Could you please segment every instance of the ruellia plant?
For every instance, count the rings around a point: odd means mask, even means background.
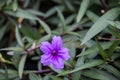
[[[0,0],[0,66],[0,80],[120,80],[120,0]]]

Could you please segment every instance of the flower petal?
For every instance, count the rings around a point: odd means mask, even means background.
[[[51,44],[48,42],[42,42],[40,46],[40,48],[42,52],[47,54],[52,53],[52,49],[53,49]]]
[[[52,64],[51,63],[51,56],[52,58],[51,54],[43,54],[41,57],[41,63],[45,66]]]
[[[61,49],[63,44],[62,39],[60,36],[56,37],[58,36],[54,36],[52,39],[52,47],[56,50],[57,50]]]
[[[64,60],[68,60],[70,57],[69,52],[67,48],[62,48],[62,49],[58,51],[58,56],[61,56]]]
[[[63,67],[64,69],[64,62],[62,58],[60,57],[55,57],[57,58],[53,58],[52,61],[53,67],[58,70],[62,69]]]

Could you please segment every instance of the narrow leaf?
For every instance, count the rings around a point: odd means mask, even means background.
[[[120,21],[108,21],[109,24],[116,27],[116,28],[120,29]]]
[[[47,35],[42,37],[38,40],[38,44],[42,42],[43,41],[49,40],[51,35],[49,34]]]
[[[66,30],[66,25],[64,17],[60,10],[56,8],[58,15],[62,23],[63,31],[64,33]]]
[[[110,80],[110,79],[99,72],[95,69],[91,70],[87,70],[82,73],[82,75],[86,76],[87,77],[88,77],[99,80]],[[93,75],[94,75],[94,76],[93,77]]]
[[[114,50],[116,49],[117,45],[119,45],[120,41],[117,41],[113,42],[113,43],[108,50],[109,56],[110,57],[111,57]]]
[[[72,80],[79,80],[81,75],[81,71],[78,71],[72,74]],[[78,59],[76,64],[76,68],[84,64],[84,60],[85,60],[83,55],[81,58],[81,55]],[[79,75],[78,76],[78,74],[79,74]]]
[[[38,75],[32,73],[30,74],[29,75],[29,79],[32,80],[42,80],[41,76],[36,76]]]
[[[17,26],[16,25],[16,29],[15,33],[18,44],[22,47],[24,46],[21,36],[19,32],[19,30]]]
[[[86,14],[90,20],[91,19],[93,22],[97,21],[98,17],[99,18],[96,14],[91,11],[88,10],[87,12],[86,10]]]
[[[107,20],[113,20],[119,16],[120,12],[120,8],[114,8],[110,10],[97,20],[95,23],[89,30],[86,34],[85,37],[84,37],[82,42],[81,45],[85,43],[92,38],[97,34],[103,30],[103,29],[107,27],[109,23],[107,23]]]
[[[23,51],[23,49],[19,47],[11,47],[7,48],[4,48],[0,49],[0,51],[10,51],[8,50],[12,51],[10,50],[15,51]]]
[[[90,62],[84,64],[79,67],[75,68],[74,70],[70,70],[59,73],[58,76],[65,75],[79,71],[84,69],[93,67],[103,64],[105,62],[102,60],[94,60]]]
[[[120,71],[116,68],[110,65],[105,65],[104,68],[105,69],[109,72],[114,75],[118,78],[120,79]]]
[[[82,2],[80,6],[78,14],[76,18],[77,19],[77,23],[80,22],[80,21],[84,15],[86,11],[89,4],[89,0],[82,0]]]
[[[22,78],[22,76],[23,72],[26,59],[27,55],[23,55],[21,58],[20,62],[19,63],[18,71],[20,79]]]
[[[16,11],[18,7],[18,5],[17,0],[14,0],[12,5],[13,9],[13,11]]]
[[[38,20],[38,17],[34,14],[33,14],[26,10],[23,10],[19,8],[16,10],[16,12],[11,11],[7,10],[5,12],[6,14],[17,17],[20,17],[24,19],[25,17],[25,19],[34,20]]]
[[[104,63],[104,61],[100,60],[94,60],[90,62],[84,64],[79,67],[76,68],[69,73],[71,73],[82,70],[83,69],[94,67],[100,65]]]
[[[8,25],[5,26],[1,28],[0,29],[0,40],[1,40],[6,30]]]
[[[83,52],[76,56],[79,57],[77,56],[82,56],[92,54],[96,53],[100,50],[96,47],[93,47]],[[103,49],[104,50],[109,48],[112,44],[111,42],[109,43],[103,43],[101,46]]]
[[[104,60],[107,60],[108,58],[107,54],[105,53],[103,48],[99,42],[97,40],[97,43],[100,54]]]
[[[63,80],[57,76],[51,75],[49,74],[48,76],[53,80]]]
[[[48,34],[51,34],[51,32],[50,28],[46,23],[39,19],[39,22]]]

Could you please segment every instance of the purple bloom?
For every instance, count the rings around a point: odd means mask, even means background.
[[[63,46],[62,48],[63,44],[62,40],[60,36],[55,36],[52,38],[52,42],[50,43],[46,41],[47,42],[42,42],[40,48],[43,53],[44,53],[41,57],[41,62],[44,66],[48,66],[48,65],[52,64],[54,68],[59,70],[60,69],[64,68],[64,60],[68,60],[70,57],[69,52],[67,48],[63,48]]]

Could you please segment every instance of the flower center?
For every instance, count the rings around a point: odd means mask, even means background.
[[[55,50],[52,52],[54,56],[55,54],[56,56],[56,51]]]

